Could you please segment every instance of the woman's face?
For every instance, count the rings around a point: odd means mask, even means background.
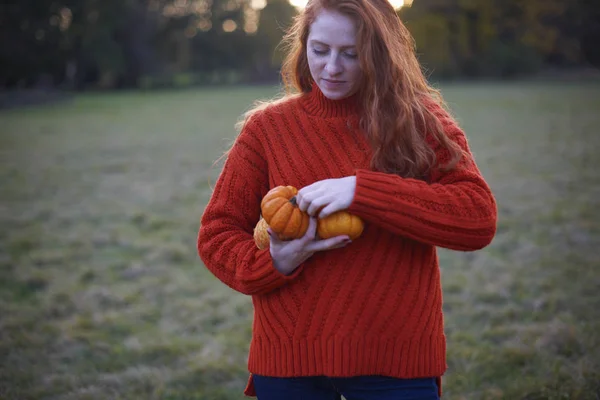
[[[358,57],[356,45],[357,28],[355,22],[349,17],[336,11],[322,10],[311,26],[307,41],[307,55],[310,71],[313,79],[326,97],[333,100],[343,99],[355,93],[358,88],[362,74]]]

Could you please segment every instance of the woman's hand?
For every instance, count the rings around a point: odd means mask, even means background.
[[[356,176],[349,176],[342,178],[321,180],[314,183],[301,189],[296,196],[296,200],[300,210],[307,212],[311,216],[324,218],[334,213],[348,208],[353,201],[356,187]]]
[[[270,252],[275,268],[284,275],[289,275],[302,263],[312,256],[315,252],[343,247],[352,242],[347,235],[336,236],[332,238],[321,240],[316,239],[317,218],[311,216],[307,231],[303,237],[297,239],[286,241],[280,240],[274,232],[270,228],[266,229],[270,237]]]

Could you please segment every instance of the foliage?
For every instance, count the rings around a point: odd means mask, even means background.
[[[185,85],[180,74],[220,75],[222,70],[235,70],[243,81],[275,80],[282,60],[280,41],[297,10],[285,0],[267,0],[261,9],[259,0],[23,0],[0,6],[0,87],[58,86],[83,89],[89,87],[134,87],[145,81],[145,87],[182,86],[204,84],[211,79],[189,79]],[[590,1],[522,0],[415,0],[411,7],[404,7],[399,12],[416,39],[417,49],[426,69],[436,77],[508,77],[536,72],[545,67],[583,67],[600,64],[600,55],[596,44],[600,39],[600,3]]]
[[[415,37],[418,51],[426,68],[438,76],[453,76],[458,75],[507,77],[535,72],[545,65],[571,66],[583,65],[587,62],[581,45],[581,31],[574,28],[585,13],[593,10],[600,12],[597,7],[581,2],[567,2],[560,0],[530,1],[510,0],[499,1],[491,0],[455,0],[451,1],[422,0],[414,2],[412,7],[400,10],[400,14]]]

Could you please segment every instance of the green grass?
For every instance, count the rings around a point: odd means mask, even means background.
[[[194,249],[199,220],[221,166],[213,164],[235,136],[234,123],[254,99],[274,95],[272,87],[196,91],[86,95],[64,104],[0,112],[0,176],[2,184],[0,218],[0,399],[241,399],[247,376],[246,360],[251,328],[252,309],[250,299],[227,288],[204,269]],[[467,133],[478,164],[497,197],[499,209],[498,235],[489,247],[473,254],[440,250],[442,272],[449,369],[444,378],[445,399],[600,399],[600,211],[600,114],[600,85],[501,84],[442,85],[443,92]]]

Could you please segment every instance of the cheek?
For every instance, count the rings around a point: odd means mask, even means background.
[[[353,80],[358,81],[361,79],[362,75],[362,71],[359,63],[352,63],[352,64],[348,66],[348,71],[351,76]]]
[[[307,59],[311,73],[313,73],[317,72],[322,68],[321,65],[322,64],[317,57],[312,56],[314,55],[308,54]]]

